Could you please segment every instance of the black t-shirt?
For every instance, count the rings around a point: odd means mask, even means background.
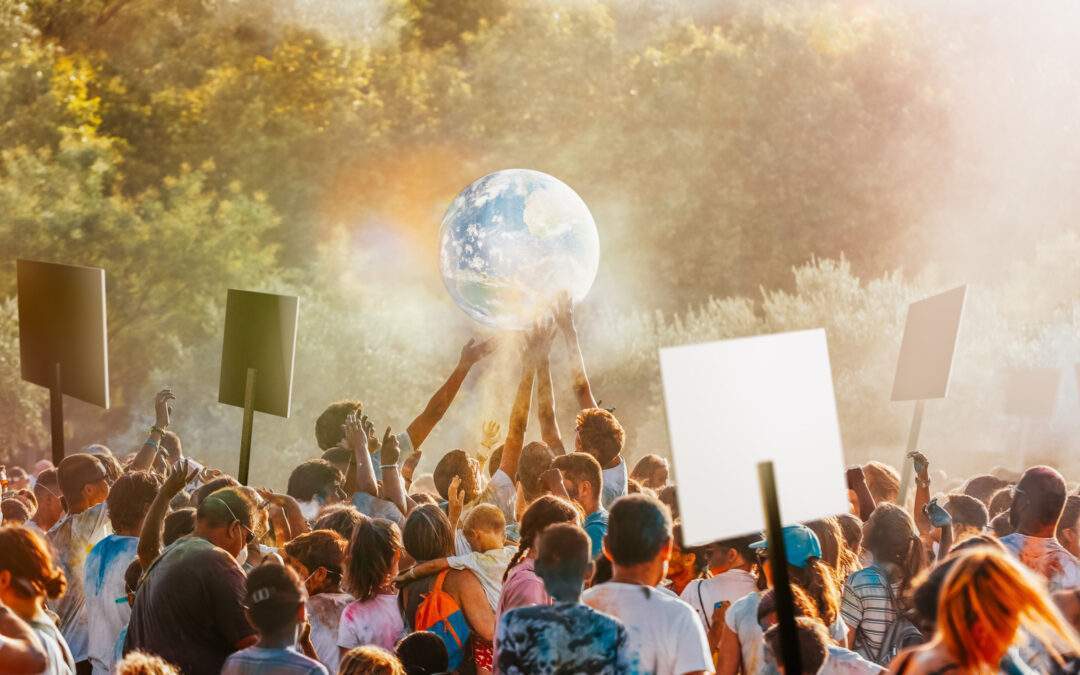
[[[231,555],[202,538],[191,535],[174,542],[150,567],[137,593],[132,610],[124,651],[139,650],[156,654],[180,667],[181,672],[193,675],[219,673],[226,658],[235,651],[237,642],[255,633],[245,617],[243,607],[245,576]]]

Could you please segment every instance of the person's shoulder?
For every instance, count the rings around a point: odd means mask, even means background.
[[[696,578],[687,583],[679,597],[685,602],[690,603],[691,599],[695,599],[699,588],[705,580],[698,578]]]
[[[870,565],[854,572],[848,575],[845,585],[850,587],[855,590],[871,586],[880,586],[884,585],[884,575],[880,569],[874,565]]]

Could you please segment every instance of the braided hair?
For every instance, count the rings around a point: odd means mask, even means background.
[[[575,506],[563,499],[549,495],[543,495],[531,503],[524,512],[521,522],[519,547],[511,559],[503,578],[504,582],[510,572],[539,540],[539,536],[545,528],[552,524],[566,522],[579,524],[580,514]]]

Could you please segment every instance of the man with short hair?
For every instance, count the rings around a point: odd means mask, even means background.
[[[582,526],[591,541],[590,558],[594,560],[602,553],[603,539],[607,531],[609,513],[600,503],[600,494],[603,486],[602,471],[600,465],[595,458],[585,453],[576,452],[555,458],[552,467],[561,473],[563,487],[567,496],[581,507],[585,516]]]
[[[625,433],[621,425],[612,413],[607,410],[599,408],[591,408],[580,411],[576,419],[576,451],[592,455],[601,464],[604,487],[601,496],[601,503],[604,508],[610,508],[612,502],[619,497],[627,494],[628,478],[626,466],[621,454],[625,440]]]
[[[592,573],[589,539],[582,529],[572,523],[558,523],[548,527],[541,533],[535,570],[555,604],[524,607],[509,610],[500,619],[495,640],[495,662],[499,673],[532,673],[555,672],[617,675],[634,671],[630,658],[626,628],[616,619],[580,603],[585,579]]]
[[[136,555],[139,537],[144,518],[161,487],[161,483],[155,475],[146,471],[137,471],[122,475],[112,487],[106,502],[113,532],[97,543],[88,554],[85,564],[84,588],[87,612],[91,618],[88,624],[88,655],[94,674],[105,675],[111,674],[117,655],[117,640],[129,622],[131,610],[126,598],[125,572]]]
[[[1047,580],[1050,592],[1072,589],[1080,586],[1080,562],[1064,548],[1056,538],[1056,531],[1066,500],[1066,484],[1061,475],[1050,466],[1038,466],[1027,469],[1014,489],[1014,497],[1008,518],[1015,529],[1013,533],[1001,538],[1001,542],[1023,564],[1043,576]]]
[[[611,581],[593,587],[583,595],[584,603],[619,620],[627,627],[631,660],[637,671],[659,675],[677,675],[712,672],[713,665],[704,629],[691,607],[668,591],[656,587],[666,576],[667,562],[673,550],[672,527],[669,511],[655,498],[642,493],[619,498],[610,509],[607,534],[603,546],[604,555],[612,562],[613,573]]]
[[[945,501],[944,508],[952,518],[953,536],[953,543],[955,544],[983,533],[989,523],[989,515],[985,504],[977,498],[966,494],[951,494]]]
[[[222,488],[207,496],[198,507],[195,533],[178,540],[161,554],[146,571],[133,607],[124,652],[139,650],[154,653],[177,665],[183,673],[219,673],[227,657],[233,652],[248,647],[256,641],[255,633],[244,614],[245,578],[240,566],[246,560],[247,546],[256,536],[252,530],[254,505],[240,487]]]
[[[58,483],[67,513],[48,531],[48,538],[69,583],[66,592],[53,606],[60,618],[59,627],[77,665],[84,669],[90,669],[88,649],[89,645],[88,617],[83,586],[85,560],[91,548],[112,532],[105,501],[109,493],[108,473],[97,457],[82,453],[75,453],[64,458],[57,470]]]
[[[38,504],[37,509],[31,521],[26,524],[43,536],[47,533],[64,514],[56,468],[48,468],[38,475],[34,485],[33,491]]]
[[[322,507],[343,501],[346,496],[343,486],[344,480],[343,474],[329,462],[323,459],[314,459],[303,462],[292,471],[288,480],[286,494],[297,501],[302,515],[310,523],[315,519]]]

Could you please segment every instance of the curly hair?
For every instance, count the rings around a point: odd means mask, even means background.
[[[625,433],[623,427],[611,412],[600,408],[589,408],[579,412],[575,425],[577,450],[593,455],[603,467],[609,466],[612,461],[621,454],[625,440]]]
[[[2,526],[0,530],[0,570],[8,570],[13,578],[26,583],[28,587],[17,585],[13,587],[16,592],[25,597],[42,596],[56,598],[62,596],[68,586],[63,570],[52,561],[48,545],[39,535],[29,529],[18,526]]]
[[[433,479],[437,490],[443,499],[449,499],[449,486],[454,477],[459,477],[461,481],[461,487],[465,492],[465,503],[471,502],[476,498],[478,491],[474,473],[470,465],[468,453],[461,449],[455,449],[446,453],[439,461],[433,473]]]
[[[342,400],[331,404],[320,414],[315,423],[315,436],[319,448],[324,451],[340,444],[344,438],[342,427],[345,423],[346,418],[353,413],[362,414],[363,404],[357,400]]]
[[[137,531],[141,524],[145,515],[161,488],[162,483],[156,475],[148,471],[137,471],[124,474],[113,485],[106,500],[109,516],[114,532],[128,532]]]
[[[398,658],[393,654],[379,647],[371,646],[356,647],[348,652],[340,659],[338,675],[406,675],[406,672]]]
[[[123,659],[116,666],[115,675],[180,675],[179,669],[172,664],[155,655],[137,651],[133,651],[126,654]]]

